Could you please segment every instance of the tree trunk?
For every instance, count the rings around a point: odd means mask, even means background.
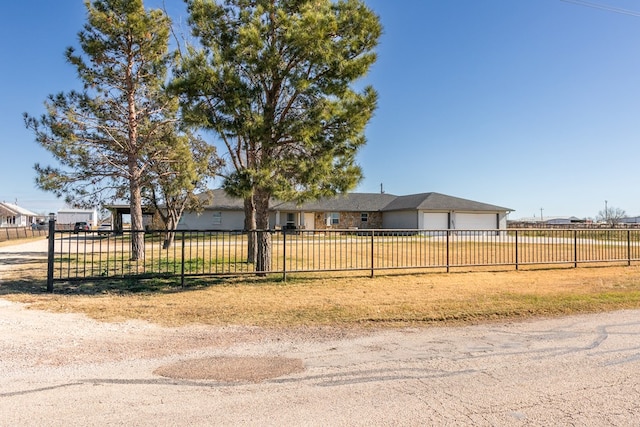
[[[173,245],[175,238],[175,231],[171,230],[172,231],[167,231],[167,233],[165,239],[163,243],[163,249],[167,249],[171,247]]]
[[[130,205],[131,227],[131,260],[144,260],[145,256],[144,235],[144,231],[142,209],[142,202],[140,184],[138,178],[132,178],[130,181]],[[133,177],[138,176],[135,173],[136,166],[134,169]]]
[[[256,217],[256,227],[258,231],[256,237],[256,271],[261,272],[267,272],[271,270],[271,263],[272,259],[271,254],[271,234],[269,230],[269,193],[261,190],[256,190],[254,197]]]
[[[176,215],[169,212],[167,216],[165,227],[166,231],[166,235],[163,244],[163,249],[167,249],[172,246],[175,239],[175,231],[177,227],[178,220],[176,219]]]
[[[244,230],[248,232],[247,262],[255,265],[257,260],[256,241],[256,219],[255,206],[253,196],[250,196],[244,199],[244,210],[245,214],[244,225]]]

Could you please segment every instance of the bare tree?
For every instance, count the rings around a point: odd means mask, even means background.
[[[606,207],[605,209],[599,212],[596,218],[597,222],[603,222],[613,227],[620,223],[621,219],[626,216],[626,212],[622,209],[614,207]]]

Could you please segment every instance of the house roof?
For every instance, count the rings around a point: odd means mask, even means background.
[[[31,216],[37,216],[37,214],[28,210],[24,208],[22,208],[14,204],[4,202],[0,202],[0,208],[1,208],[5,211],[6,211],[10,214],[14,215]]]
[[[414,210],[429,210],[436,211],[440,210],[475,211],[512,211],[513,209],[498,206],[474,201],[433,192],[428,193],[422,193],[397,197],[381,210],[385,211]]]
[[[220,189],[216,189],[210,191],[214,197],[205,204],[205,208],[211,208],[223,210],[244,210],[244,201],[240,198],[232,197],[226,194],[224,190]],[[209,198],[210,194],[206,193],[203,193],[198,196],[201,200]]]
[[[584,218],[580,218],[573,216],[546,216],[542,218],[538,217],[524,217],[512,220],[512,222],[527,222],[536,223],[557,222],[565,221],[568,222],[584,222],[587,220]]]
[[[343,194],[330,198],[324,198],[300,204],[293,202],[271,201],[271,209],[279,211],[350,212],[366,212],[412,210],[419,210],[448,211],[452,210],[465,211],[512,211],[513,209],[488,204],[431,192],[402,196],[383,193],[351,193]],[[236,210],[244,208],[243,200],[229,196],[221,189],[213,190],[213,200],[205,207],[223,210]]]
[[[300,204],[293,202],[284,202],[273,204],[272,209],[279,210],[300,211],[331,212],[337,212],[356,211],[369,212],[380,211],[398,196],[381,193],[348,193],[342,194],[332,198],[324,198]]]

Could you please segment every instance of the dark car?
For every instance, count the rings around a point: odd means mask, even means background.
[[[87,232],[90,230],[90,226],[89,225],[87,222],[76,222],[74,226],[73,233],[86,232]]]

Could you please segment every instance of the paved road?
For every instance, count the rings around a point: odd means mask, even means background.
[[[75,314],[57,314],[35,311],[0,299],[0,426],[32,425],[99,426],[108,425],[167,426],[206,425],[307,425],[311,426],[434,425],[523,426],[539,425],[634,426],[640,423],[640,311],[623,311],[603,314],[453,328],[426,328],[358,333],[330,330],[265,331],[259,328],[215,327],[162,328],[140,322],[108,324],[95,322]],[[160,375],[158,369],[201,360],[211,368],[225,360],[250,360],[256,358],[301,362],[303,369],[260,380],[225,381],[218,379],[177,379]]]

